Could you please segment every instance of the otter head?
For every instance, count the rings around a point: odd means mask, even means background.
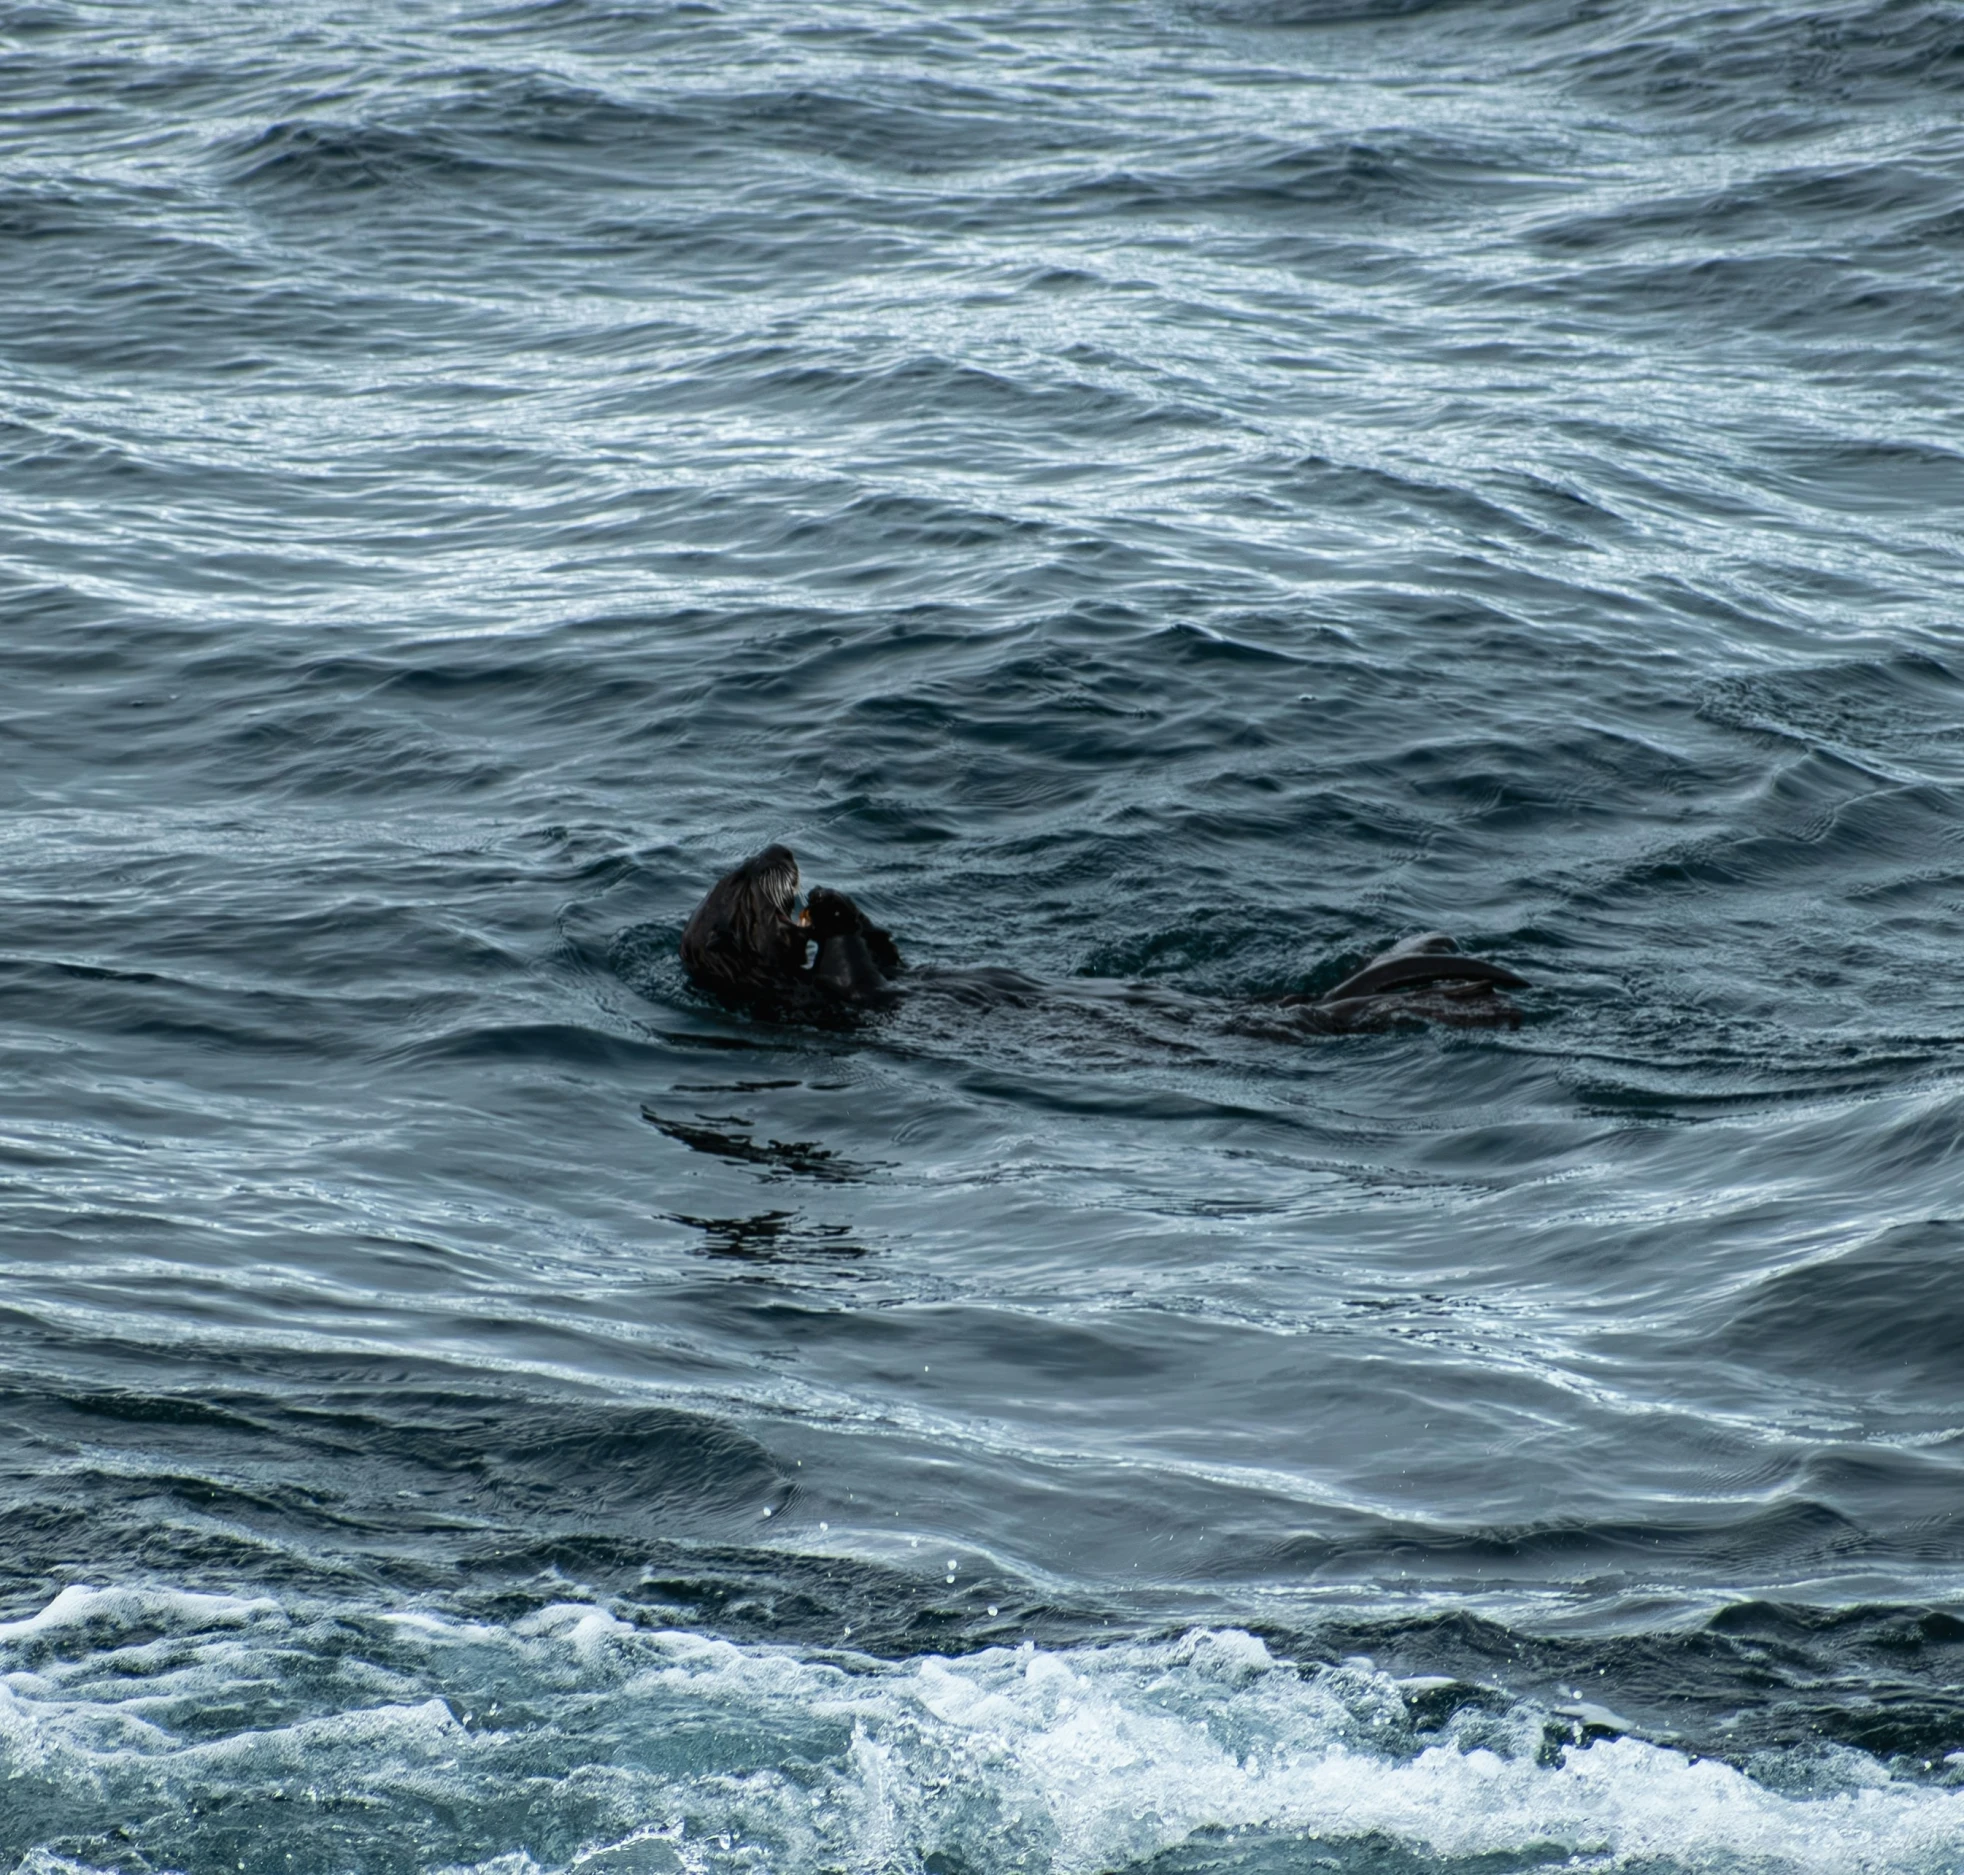
[[[799,869],[793,852],[781,844],[772,844],[747,860],[729,876],[730,881],[741,882],[743,889],[752,895],[759,906],[766,906],[773,915],[790,918],[799,885]]]
[[[813,888],[809,896],[803,922],[808,936],[822,944],[827,937],[857,935],[867,922],[849,896],[823,886]]]
[[[793,918],[799,874],[796,859],[787,847],[773,843],[719,879],[692,916],[680,942],[683,965],[698,986],[722,996],[742,1000],[768,998],[794,982],[806,959],[807,933]]]
[[[850,1004],[883,1000],[890,990],[889,976],[899,968],[898,952],[889,935],[874,925],[847,895],[821,886],[810,894],[804,929],[819,945],[811,973],[816,986]]]

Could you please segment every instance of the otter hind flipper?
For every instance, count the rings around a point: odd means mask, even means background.
[[[1501,991],[1530,986],[1527,979],[1506,966],[1464,955],[1446,933],[1428,932],[1408,938],[1384,951],[1320,996],[1301,992],[1281,999],[1306,1025],[1321,1033],[1373,1032],[1420,1022],[1462,1027],[1511,1027],[1520,1024],[1520,1011]]]
[[[1529,988],[1529,980],[1507,967],[1460,953],[1454,941],[1444,933],[1430,932],[1406,940],[1381,953],[1314,1001],[1325,1004],[1413,989],[1421,985],[1457,982],[1505,988]]]

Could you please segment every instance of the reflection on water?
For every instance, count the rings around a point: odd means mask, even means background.
[[[774,1210],[743,1217],[729,1218],[702,1218],[679,1215],[673,1221],[694,1227],[703,1233],[702,1253],[707,1256],[766,1263],[864,1258],[870,1251],[851,1240],[845,1225],[807,1222],[791,1211]]]

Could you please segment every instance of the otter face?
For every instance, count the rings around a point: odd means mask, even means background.
[[[720,996],[740,1000],[767,999],[793,982],[805,963],[807,935],[793,920],[792,910],[798,886],[798,864],[789,849],[776,843],[757,853],[719,880],[693,914],[680,942],[683,965],[698,986]]]
[[[803,920],[809,936],[822,943],[828,937],[856,934],[866,922],[857,907],[845,894],[823,886],[813,888]]]

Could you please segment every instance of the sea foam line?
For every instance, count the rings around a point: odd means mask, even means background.
[[[322,1804],[462,1818],[417,1844],[422,1865],[513,1872],[609,1867],[608,1848],[636,1842],[633,1865],[694,1869],[919,1871],[936,1859],[1043,1875],[1089,1875],[1224,1837],[1335,1842],[1382,1838],[1431,1857],[1526,1856],[1590,1866],[1806,1872],[1953,1870],[1964,1857],[1964,1790],[1900,1777],[1854,1750],[1816,1751],[1789,1767],[1804,1793],[1632,1736],[1560,1744],[1545,1710],[1524,1701],[1496,1712],[1473,1699],[1440,1728],[1419,1729],[1408,1697],[1439,1685],[1402,1682],[1363,1663],[1299,1667],[1240,1630],[1196,1629],[1175,1638],[1053,1649],[1024,1646],[892,1662],[639,1628],[590,1603],[558,1604],[503,1625],[421,1609],[309,1612],[251,1599],[152,1590],[69,1588],[35,1616],[0,1627],[0,1783],[50,1816],[156,1829],[161,1795],[185,1814],[216,1799],[273,1790],[301,1833]],[[484,1829],[517,1784],[535,1785],[546,1814],[559,1801],[576,1836],[536,1861],[537,1834],[485,1857]],[[195,1822],[143,1846],[163,1866],[199,1858]],[[200,1717],[222,1703],[240,1715],[218,1738]],[[346,1671],[350,1620],[366,1635],[359,1673]]]

